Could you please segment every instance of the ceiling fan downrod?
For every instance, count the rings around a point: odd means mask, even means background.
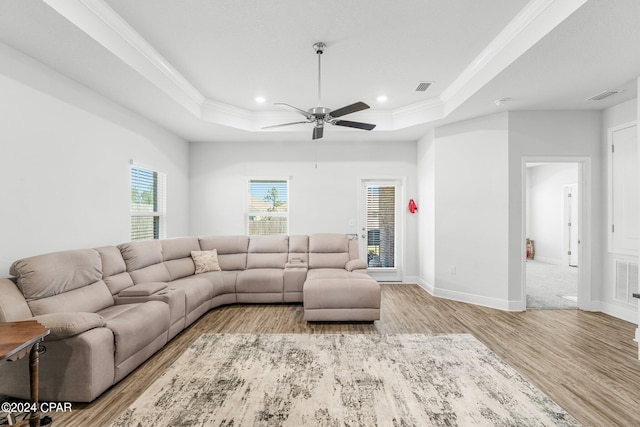
[[[318,42],[313,45],[313,47],[318,57],[318,105],[316,106],[320,107],[321,105],[321,57],[324,52],[325,47],[326,49],[326,44],[322,42]]]

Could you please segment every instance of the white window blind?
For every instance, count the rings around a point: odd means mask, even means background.
[[[130,200],[131,220],[131,241],[140,240],[164,238],[166,235],[165,228],[166,214],[166,174],[132,164],[130,169],[131,181],[131,196]]]
[[[367,209],[366,213],[367,231],[367,256],[369,268],[391,268],[396,267],[395,262],[395,238],[396,220],[395,216],[396,204],[396,186],[367,185]]]
[[[266,235],[275,234],[288,234],[289,212],[289,185],[288,180],[264,180],[252,179],[248,181],[248,222],[248,235],[259,234]]]

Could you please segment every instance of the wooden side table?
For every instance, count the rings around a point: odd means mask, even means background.
[[[39,363],[40,343],[51,331],[46,328],[35,320],[15,322],[0,322],[0,363],[10,360],[18,359],[25,356],[28,350],[29,356],[30,390],[32,402],[35,410],[31,412],[28,424],[31,427],[37,427],[40,423],[40,417],[38,396],[39,380]],[[17,425],[27,425],[21,423]]]

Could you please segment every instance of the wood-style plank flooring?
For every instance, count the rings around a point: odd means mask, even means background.
[[[90,404],[73,404],[72,414],[53,413],[53,426],[106,426],[165,371],[169,365],[180,356],[186,347],[204,333],[305,333],[312,334],[335,333],[395,334],[422,333],[430,334],[469,333],[475,336],[586,426],[640,426],[640,366],[637,345],[633,340],[636,325],[599,313],[590,313],[577,310],[530,310],[520,313],[505,312],[433,297],[416,285],[386,284],[382,286],[382,319],[373,323],[308,323],[303,321],[302,305],[233,305],[212,310],[179,335],[134,372]]]

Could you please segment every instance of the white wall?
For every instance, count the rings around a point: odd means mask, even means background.
[[[615,259],[637,262],[639,257],[630,255],[609,253],[607,244],[609,231],[609,224],[607,218],[602,228],[603,238],[605,243],[601,262],[603,266],[603,278],[599,301],[600,309],[605,312],[632,322],[638,323],[637,299],[630,304],[623,303],[614,299],[615,291]],[[609,149],[608,132],[610,128],[637,121],[638,109],[637,98],[611,107],[603,111],[603,123],[601,136],[603,156],[607,159]],[[609,200],[609,180],[608,161],[603,171],[604,188],[606,192],[604,216],[608,218],[608,213],[607,208]]]
[[[584,188],[583,201],[590,206],[589,213],[590,220],[581,227],[583,239],[581,250],[588,261],[589,266],[584,266],[581,272],[588,300],[583,308],[588,309],[598,309],[589,303],[599,300],[600,289],[599,285],[602,280],[601,256],[604,243],[602,230],[605,198],[602,176],[603,170],[603,155],[600,138],[601,130],[601,113],[597,111],[523,111],[509,113],[509,278],[509,300],[524,302],[522,266],[523,224],[523,183],[522,158],[543,158],[564,159],[568,162],[583,158],[589,167],[584,171],[590,182],[590,188]]]
[[[431,130],[417,142],[417,153],[418,207],[418,234],[419,238],[418,251],[418,283],[433,294],[435,281],[435,231],[436,223],[435,214],[436,210],[435,203],[435,164],[436,160],[435,145],[435,132]]]
[[[578,164],[564,163],[550,163],[532,167],[527,169],[529,190],[528,199],[528,216],[529,228],[525,236],[535,241],[535,260],[561,265],[567,265],[567,258],[564,245],[565,233],[564,208],[564,186],[578,183]]]
[[[129,163],[131,159],[168,173],[168,205],[167,224],[169,236],[185,235],[188,230],[188,144],[184,141],[4,45],[0,45],[0,126],[2,133],[0,144],[0,193],[3,199],[0,214],[0,277],[8,275],[10,264],[18,258],[54,251],[117,244],[130,240],[129,200]],[[48,87],[55,96],[47,93]]]
[[[434,295],[508,310],[508,193],[509,189],[508,172],[508,117],[506,112],[437,128],[435,134],[435,271]]]
[[[358,178],[389,177],[406,177],[406,199],[414,198],[420,207],[420,201],[416,194],[416,142],[334,142],[324,139],[318,141],[304,140],[291,142],[269,143],[258,142],[224,143],[191,143],[190,154],[190,193],[194,195],[190,202],[190,234],[197,235],[220,234],[246,234],[245,203],[247,179],[254,177],[290,177],[290,234],[308,234],[325,232],[346,233],[358,233]],[[403,209],[406,226],[404,275],[415,278],[418,272],[417,251],[417,218]]]

